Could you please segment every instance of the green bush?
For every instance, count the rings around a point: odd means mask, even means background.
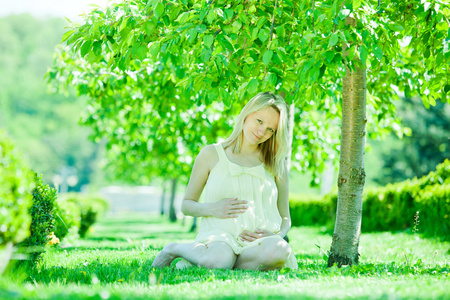
[[[61,240],[65,238],[71,230],[77,233],[80,227],[81,214],[79,205],[75,202],[70,200],[60,198],[57,201],[56,205],[55,228],[54,232],[57,237]]]
[[[21,242],[30,235],[30,228],[31,218],[29,214],[29,210],[32,204],[32,191],[34,187],[33,173],[26,165],[7,137],[4,131],[0,131],[0,249],[6,246],[6,244],[11,243],[15,245]]]
[[[363,196],[363,207],[361,228],[363,232],[378,231],[394,231],[417,227],[417,231],[423,233],[427,236],[438,236],[446,240],[450,240],[450,160],[446,161],[437,166],[436,170],[421,178],[388,185],[382,188],[366,189]],[[312,200],[301,201],[293,197],[290,200],[291,218],[293,226],[304,225],[327,225],[328,229],[333,229],[335,221],[335,216],[337,205],[337,191],[325,196],[323,200]],[[415,224],[415,216],[418,211],[420,225]],[[325,214],[329,218],[324,218]]]
[[[419,183],[421,188],[423,188],[426,186],[435,185],[433,184],[438,184],[442,185],[446,182],[450,182],[450,160],[446,159],[445,161],[437,166],[435,172],[431,172],[427,175],[418,180]]]
[[[32,220],[30,227],[30,236],[25,241],[21,243],[21,246],[26,247],[32,247],[31,256],[31,261],[36,261],[39,257],[41,253],[45,251],[45,247],[52,238],[51,237],[54,230],[55,216],[55,203],[57,196],[56,190],[43,183],[42,177],[35,173],[35,181],[36,185],[33,191],[33,202],[29,212],[31,216]]]
[[[71,202],[77,205],[80,215],[80,219],[78,233],[83,239],[86,235],[90,227],[95,223],[99,216],[105,212],[109,208],[108,202],[104,199],[98,196],[78,194],[74,193],[71,193],[65,196],[65,201]]]
[[[312,196],[298,195],[296,196],[291,196],[289,202],[290,200],[290,212],[291,216],[292,226],[318,225],[322,225],[326,224],[331,221],[332,217],[332,213],[328,199],[325,199],[321,196]]]
[[[415,201],[415,210],[419,212],[419,220],[418,231],[428,236],[443,237],[443,240],[450,240],[450,182],[447,180],[443,185],[437,184],[425,187],[419,198]]]

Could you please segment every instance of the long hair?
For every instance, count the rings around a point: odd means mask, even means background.
[[[262,92],[253,97],[243,108],[237,118],[235,126],[231,135],[224,143],[225,148],[232,146],[232,153],[239,153],[241,150],[243,139],[243,128],[244,122],[248,115],[254,112],[271,107],[275,109],[280,115],[277,129],[276,129],[274,134],[266,141],[258,145],[264,165],[273,176],[277,178],[286,172],[286,157],[289,150],[288,147],[288,111],[287,106],[283,98],[270,92]]]

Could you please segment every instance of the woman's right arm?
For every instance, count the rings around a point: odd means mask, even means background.
[[[224,199],[215,203],[199,203],[198,201],[209,176],[209,174],[213,167],[217,164],[219,159],[216,151],[213,145],[210,145],[203,148],[195,160],[191,175],[182,204],[181,211],[186,215],[196,217],[203,217],[232,218],[237,217],[237,214],[245,212],[247,208],[246,201],[238,200],[235,198]]]

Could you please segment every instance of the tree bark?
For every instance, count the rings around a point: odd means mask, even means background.
[[[167,187],[166,182],[165,180],[162,185],[162,192],[160,204],[160,215],[162,216],[164,215],[165,207],[164,208],[165,203],[166,191]]]
[[[335,227],[328,262],[329,267],[337,264],[339,268],[343,265],[350,265],[357,264],[359,256],[358,249],[361,230],[362,206],[362,199],[365,176],[363,159],[364,155],[366,115],[365,111],[366,103],[366,70],[354,67],[354,70],[347,68],[343,83],[342,106],[341,147],[340,152],[340,163],[338,181],[338,198]],[[346,25],[356,26],[356,20],[352,18],[346,18]]]
[[[174,204],[175,202],[176,193],[177,179],[175,178],[173,179],[172,180],[172,185],[170,202],[169,213],[169,218],[171,222],[176,222],[177,218]]]

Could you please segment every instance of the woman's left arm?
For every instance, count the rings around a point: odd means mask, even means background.
[[[276,179],[276,183],[278,190],[278,198],[277,205],[282,221],[280,228],[280,232],[277,234],[284,238],[291,227],[291,221],[289,209],[289,176],[287,171],[284,175],[280,176]]]

